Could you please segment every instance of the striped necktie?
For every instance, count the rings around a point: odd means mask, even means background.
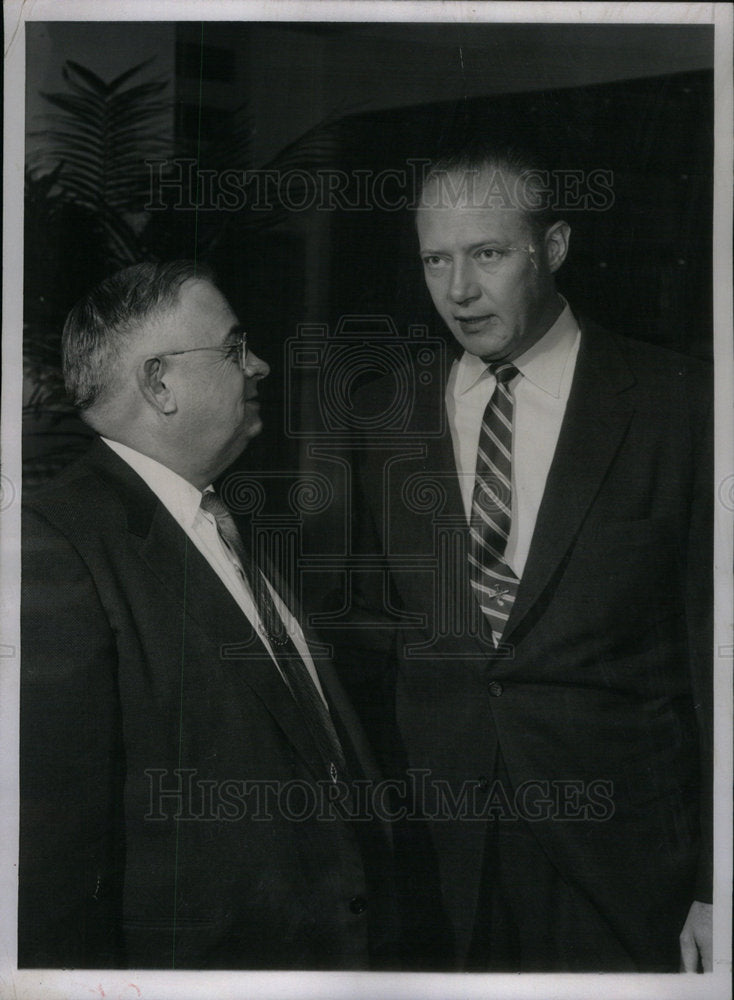
[[[479,438],[475,479],[471,511],[468,554],[470,582],[480,608],[490,623],[495,644],[499,642],[514,602],[519,581],[503,558],[511,528],[512,506],[512,462],[513,396],[508,384],[519,372],[513,364],[506,362],[489,364],[488,370],[496,377],[496,386],[483,415]]]
[[[211,490],[203,493],[201,507],[215,518],[219,533],[225,545],[237,558],[251,590],[261,621],[282,674],[298,706],[325,763],[330,780],[334,782],[347,777],[344,753],[329,712],[302,658],[298,652],[276,607],[266,581],[246,547],[229,510],[217,494]]]

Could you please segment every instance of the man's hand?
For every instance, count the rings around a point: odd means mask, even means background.
[[[694,901],[691,906],[683,928],[679,937],[680,945],[682,972],[699,972],[699,957],[703,972],[709,972],[713,969],[712,946],[712,904]]]

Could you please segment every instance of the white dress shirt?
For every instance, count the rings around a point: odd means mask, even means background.
[[[252,593],[238,559],[222,541],[213,515],[201,508],[202,493],[190,483],[161,463],[121,443],[102,437],[103,441],[142,478],[201,553],[232,596],[248,620],[257,631],[275,666],[280,670],[259,615]],[[320,695],[324,697],[312,657],[298,621],[266,578],[274,603],[296,648],[303,660]]]
[[[580,339],[580,329],[566,302],[563,310],[553,325],[542,338],[513,362],[520,374],[509,383],[514,397],[512,458],[512,525],[505,553],[505,560],[519,579],[524,570],[548,474],[558,440],[573,377]],[[467,523],[470,519],[479,438],[484,411],[497,383],[480,357],[465,352],[461,358],[454,362],[448,380],[445,398],[456,464]]]

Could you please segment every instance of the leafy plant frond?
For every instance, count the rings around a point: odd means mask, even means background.
[[[153,97],[162,93],[168,88],[169,84],[167,80],[153,80],[138,85],[121,92],[114,91],[110,88],[109,100],[113,107],[117,104],[132,104],[138,102],[147,101]],[[141,106],[137,110],[143,110]]]
[[[41,96],[49,103],[56,107],[58,107],[72,115],[96,115],[104,105],[104,101],[100,98],[63,93],[53,93],[41,92]]]
[[[153,58],[150,58],[128,69],[112,80],[108,85],[111,90],[119,90],[123,83],[125,83],[134,76],[146,68],[153,62]]]
[[[44,140],[44,145],[31,161],[35,169],[48,170],[63,161],[64,166],[57,179],[69,198],[90,206],[102,206],[122,212],[135,210],[139,207],[145,159],[167,152],[165,117],[173,112],[171,103],[160,98],[168,86],[167,80],[157,79],[140,82],[140,74],[149,64],[144,62],[132,67],[108,83],[86,67],[72,61],[66,61],[62,76],[72,92],[44,93],[44,98],[56,111],[48,114],[48,129],[32,134]]]
[[[67,60],[64,65],[62,71],[62,75],[65,81],[72,87],[80,89],[84,88],[89,91],[95,92],[104,97],[110,86],[100,77],[88,68],[72,60]]]

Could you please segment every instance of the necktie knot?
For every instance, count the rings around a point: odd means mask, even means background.
[[[505,384],[512,380],[519,372],[517,368],[510,362],[493,362],[488,365],[488,370],[495,378],[498,384]]]
[[[200,505],[201,509],[212,515],[215,519],[219,533],[231,551],[235,554],[242,564],[242,568],[246,570],[248,561],[243,542],[231,513],[218,494],[211,490],[203,493]]]
[[[231,517],[230,511],[215,491],[210,490],[203,493],[200,506],[204,510],[211,514],[216,518],[223,517]]]

